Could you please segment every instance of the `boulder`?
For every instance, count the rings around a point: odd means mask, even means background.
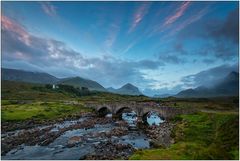
[[[67,143],[69,146],[74,145],[82,141],[82,138],[79,136],[74,136],[70,138]]]

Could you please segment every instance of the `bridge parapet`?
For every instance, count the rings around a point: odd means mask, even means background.
[[[126,102],[124,103],[114,102],[112,103],[93,104],[85,104],[89,107],[93,108],[97,111],[98,111],[102,108],[107,108],[112,114],[116,114],[117,112],[123,108],[128,108],[136,112],[139,117],[141,117],[145,114],[151,111],[154,111],[160,114],[160,116],[166,119],[170,119],[179,114],[187,114],[195,112],[193,109],[185,108],[180,108],[164,106],[155,105],[151,106],[146,104],[133,102]]]

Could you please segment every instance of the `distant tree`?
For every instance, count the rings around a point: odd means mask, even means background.
[[[76,88],[70,85],[66,85],[60,84],[58,85],[59,89],[57,90],[64,91],[70,93],[72,93],[76,95],[77,96],[83,96],[88,95],[90,94],[90,90],[89,92],[88,88],[84,87],[81,87],[81,89],[78,87],[76,87]]]

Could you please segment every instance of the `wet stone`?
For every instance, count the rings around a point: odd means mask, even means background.
[[[68,148],[70,145],[70,147],[75,145],[76,144],[81,142],[82,140],[83,139],[79,136],[75,136],[71,137],[68,141],[67,144]]]
[[[2,155],[3,159],[18,159],[23,158],[30,159],[33,157],[38,158],[51,159],[55,157],[58,158],[63,159],[62,156],[68,159],[74,158],[99,159],[120,159],[118,158],[126,159],[133,153],[134,147],[138,147],[139,145],[135,146],[135,142],[139,139],[144,140],[146,136],[140,135],[144,132],[136,131],[131,131],[134,133],[134,137],[130,136],[130,131],[125,121],[119,121],[116,125],[114,120],[110,118],[89,117],[83,121],[71,120],[67,126],[65,121],[59,122],[50,126],[45,128],[39,127],[35,129],[22,130],[21,132],[5,137],[2,141]],[[22,144],[24,144],[23,149],[16,149]],[[143,141],[143,144],[149,144],[147,140],[146,142]],[[137,139],[135,135],[139,137]],[[56,130],[51,130],[55,128]],[[11,149],[12,151],[8,153]],[[28,153],[30,151],[33,153]],[[85,157],[83,156],[88,155]]]
[[[95,146],[95,153],[90,155],[87,155],[85,159],[90,160],[103,160],[107,159],[111,160],[113,159],[117,159],[121,158],[122,159],[126,159],[133,153],[134,149],[131,145],[119,144],[114,144],[113,142],[109,141],[108,142],[100,143],[99,145]]]

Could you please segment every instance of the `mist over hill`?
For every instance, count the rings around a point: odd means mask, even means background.
[[[188,89],[180,92],[176,95],[174,96],[179,97],[208,97],[227,96],[235,96],[239,95],[239,73],[234,71],[233,71],[226,76],[218,81],[217,83],[213,82],[212,81],[212,85],[210,87],[200,86],[194,89]]]

